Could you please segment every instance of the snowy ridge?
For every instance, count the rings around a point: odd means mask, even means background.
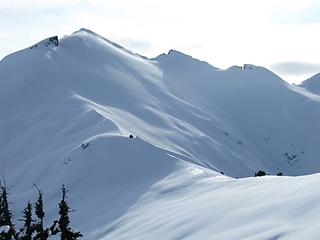
[[[317,203],[320,193],[316,186],[320,182],[319,174],[295,177],[277,177],[251,178],[257,170],[262,170],[274,175],[280,172],[290,176],[296,176],[320,172],[319,152],[320,125],[316,124],[320,118],[320,97],[305,90],[299,86],[291,86],[266,68],[250,65],[222,70],[175,50],[152,59],[142,57],[86,29],[82,29],[55,42],[53,38],[41,41],[37,48],[23,50],[5,57],[0,63],[0,143],[3,149],[0,153],[0,173],[5,176],[10,187],[18,216],[26,201],[34,199],[33,182],[43,189],[46,199],[48,217],[55,217],[60,184],[65,184],[70,190],[70,201],[77,212],[74,216],[74,225],[84,233],[86,239],[159,239],[209,239],[213,236],[218,239],[299,239],[303,236],[315,240],[319,235],[319,223],[315,220],[320,211]]]

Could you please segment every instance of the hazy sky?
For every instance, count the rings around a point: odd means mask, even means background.
[[[0,0],[0,59],[12,52],[29,46],[44,38],[54,35],[62,37],[71,33],[83,27],[90,29],[103,36],[123,46],[148,57],[153,57],[170,49],[176,49],[200,59],[220,68],[226,68],[232,65],[241,65],[248,63],[264,66],[274,71],[289,82],[299,82],[320,71],[320,0],[223,0],[219,1],[211,0],[199,0],[195,1],[181,0],[107,0],[103,1],[93,0]]]

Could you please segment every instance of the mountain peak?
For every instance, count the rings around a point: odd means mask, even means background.
[[[211,69],[217,69],[208,63],[208,62],[200,60],[182,52],[174,49],[171,49],[167,52],[169,53],[163,53],[152,59],[150,60],[154,60],[158,61],[163,64],[169,64],[169,65],[173,64],[177,66],[182,65],[186,66],[187,65],[192,65],[193,67],[194,63],[196,66],[208,67]]]
[[[167,52],[169,53],[163,53],[159,55],[156,57],[155,58],[155,59],[164,57],[168,56],[172,57],[177,56],[189,58],[194,59],[192,56],[191,56],[180,51],[173,49],[171,49]],[[195,60],[199,60],[197,59],[195,59]]]
[[[180,55],[184,56],[191,57],[191,56],[184,53],[180,51],[173,49],[171,49],[169,50],[167,55]]]
[[[80,29],[72,33],[72,34],[83,33],[90,34],[98,37],[103,38],[103,37],[91,30],[86,28],[80,28]]]
[[[72,33],[71,36],[78,36],[82,37],[84,36],[88,36],[92,38],[96,38],[106,42],[119,49],[123,50],[127,52],[131,52],[131,51],[126,49],[120,45],[100,35],[89,29],[83,28],[80,29]]]

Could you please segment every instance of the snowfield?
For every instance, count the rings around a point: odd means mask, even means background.
[[[320,239],[320,188],[320,165],[318,144],[320,140],[320,98],[318,90],[320,79],[315,77],[298,86],[289,84],[265,68],[247,64],[242,67],[235,66],[222,70],[175,50],[151,59],[136,54],[86,29],[82,29],[61,39],[48,38],[31,47],[9,55],[0,61],[0,174],[4,175],[11,192],[10,198],[15,204],[15,217],[19,218],[27,201],[36,199],[37,193],[32,184],[36,183],[44,192],[46,212],[48,223],[57,216],[61,185],[65,184],[69,191],[69,200],[71,207],[77,210],[71,217],[73,226],[80,230],[87,240],[128,239],[164,239],[168,240],[187,239],[252,239],[256,240],[295,239]],[[272,175],[258,178],[253,177],[258,170],[263,170]],[[280,172],[287,176],[273,176]]]

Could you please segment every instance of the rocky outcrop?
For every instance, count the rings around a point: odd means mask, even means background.
[[[53,47],[57,47],[59,44],[59,40],[57,36],[54,36],[43,40],[36,44],[30,47],[30,49],[33,49],[39,47],[48,47],[52,46]]]

